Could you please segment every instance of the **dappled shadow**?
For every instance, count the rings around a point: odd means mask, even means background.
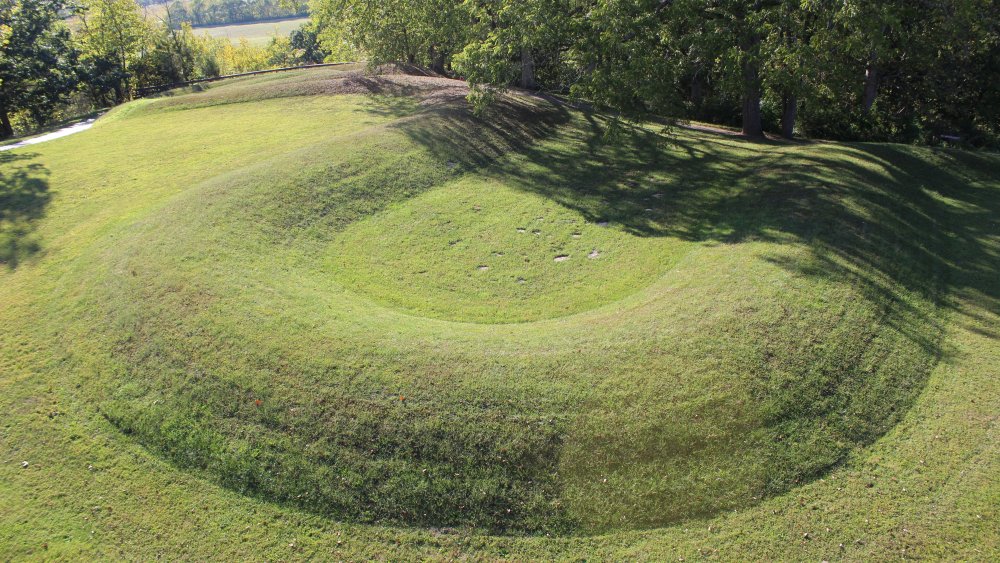
[[[582,213],[590,221],[614,224],[637,236],[667,236],[708,243],[732,244],[752,240],[794,242],[807,245],[811,252],[806,260],[775,256],[769,260],[799,274],[845,280],[855,284],[869,301],[885,305],[884,320],[935,356],[940,348],[939,330],[925,330],[939,321],[914,307],[907,293],[940,305],[949,292],[971,288],[993,300],[996,314],[997,286],[973,280],[993,281],[999,259],[989,237],[996,237],[996,217],[1000,217],[1000,200],[994,190],[972,184],[997,183],[997,178],[978,177],[1000,164],[995,156],[882,144],[813,145],[805,149],[785,144],[764,145],[740,138],[703,134],[678,135],[641,128],[625,128],[612,143],[599,142],[600,125],[593,126],[574,144],[532,144],[523,154],[525,158],[502,163],[498,172],[518,180],[520,186]],[[601,118],[588,114],[590,123]]]
[[[997,191],[1000,186],[1000,157],[994,154],[969,152],[956,149],[937,149],[933,151],[935,162],[913,156],[914,149],[902,147],[894,151],[892,145],[864,145],[865,153],[889,163],[893,177],[900,183],[920,183],[933,197],[932,203],[943,219],[944,227],[937,235],[947,245],[944,251],[935,256],[936,266],[946,271],[948,293],[943,299],[949,308],[962,316],[968,328],[995,339],[1000,338],[1000,274],[1000,198]],[[963,299],[975,307],[960,307],[954,299]]]
[[[555,133],[558,127],[568,122],[571,116],[565,107],[537,99],[506,97],[491,106],[483,116],[475,116],[463,98],[445,93],[425,98],[421,103],[426,110],[408,119],[401,120],[392,126],[414,140],[436,160],[446,165],[464,170],[480,169],[508,157],[514,152],[529,150],[534,143]]]
[[[988,170],[994,156],[881,144],[811,145],[805,150],[788,143],[763,144],[737,137],[726,138],[708,133],[679,135],[637,127],[615,126],[601,115],[584,113],[585,127],[554,129],[570,119],[563,110],[555,113],[559,118],[546,123],[524,106],[520,115],[500,106],[482,125],[506,134],[534,140],[556,133],[565,143],[521,142],[518,157],[500,161],[490,170],[524,189],[547,197],[581,213],[589,222],[613,224],[636,236],[675,237],[693,241],[729,244],[752,240],[799,242],[811,248],[811,258],[792,263],[778,256],[773,261],[802,274],[853,279],[873,301],[892,303],[903,314],[917,314],[897,292],[900,288],[937,303],[960,282],[951,274],[955,269],[988,277],[996,272],[996,250],[986,244],[1000,212],[1000,201],[990,189],[970,187],[974,182],[997,182],[996,178],[973,178],[962,174]],[[408,132],[431,151],[461,142],[463,122],[452,127]],[[486,164],[493,147],[468,147],[470,164]],[[919,319],[899,319],[900,330]],[[936,341],[920,341],[926,349],[937,349]]]
[[[767,478],[756,499],[775,495],[822,475],[844,459],[854,447],[869,445],[892,428],[920,395],[941,352],[951,295],[973,295],[981,308],[981,318],[969,319],[979,333],[991,332],[1000,309],[998,222],[1000,157],[888,144],[795,144],[774,141],[763,143],[732,136],[623,125],[594,112],[567,113],[556,111],[559,121],[532,132],[511,157],[491,160],[492,147],[469,147],[469,164],[491,163],[482,173],[500,176],[507,184],[547,198],[576,211],[591,222],[616,227],[638,237],[673,237],[709,245],[729,245],[757,241],[794,245],[806,252],[761,251],[760,258],[798,276],[849,288],[852,302],[828,305],[864,311],[843,324],[854,332],[841,342],[826,336],[802,345],[805,358],[783,358],[791,374],[771,369],[774,353],[796,354],[797,347],[774,351],[766,328],[744,336],[759,349],[762,367],[746,367],[751,395],[767,414],[752,446],[783,472]],[[624,465],[643,462],[661,466],[670,454],[656,441],[647,448],[623,438],[593,444],[594,448],[617,452],[609,457]],[[455,145],[468,135],[468,122],[409,134],[431,152]],[[537,127],[529,105],[524,115],[496,106],[493,117],[474,126],[518,130]],[[838,444],[815,465],[801,464],[799,445],[815,440]],[[636,523],[640,527],[664,525],[693,514],[671,516],[659,511]],[[586,466],[594,475],[614,468]],[[800,437],[795,445],[783,441],[790,433]],[[746,443],[742,433],[732,441]]]
[[[773,262],[801,274],[852,280],[872,302],[887,303],[886,320],[934,354],[940,343],[912,326],[937,322],[912,308],[900,289],[936,303],[957,283],[950,272],[956,268],[995,272],[995,254],[983,244],[985,233],[970,220],[977,215],[998,216],[1000,203],[988,189],[969,189],[970,178],[960,176],[961,160],[995,158],[885,144],[796,145],[779,142],[761,143],[748,139],[695,132],[683,134],[618,124],[597,113],[579,112],[583,126],[558,128],[572,118],[558,103],[509,99],[493,107],[489,115],[472,123],[462,108],[455,108],[431,129],[412,121],[399,126],[427,149],[472,168],[494,163],[488,170],[526,190],[542,195],[582,214],[590,222],[615,225],[636,236],[675,237],[698,242],[729,244],[753,240],[795,242],[807,245],[812,252],[807,260],[772,257]],[[469,125],[491,130],[484,143],[470,140]],[[515,158],[498,158],[511,147],[519,148]],[[956,245],[966,258],[956,263]],[[561,142],[536,142],[556,135]],[[989,170],[986,162],[978,162],[978,170]]]
[[[282,80],[275,78],[265,81],[246,79],[221,82],[216,86],[198,91],[186,89],[178,90],[157,96],[156,106],[158,110],[173,109],[188,109],[294,97],[340,95],[362,95],[384,100],[389,97],[405,98],[426,102],[436,100],[461,100],[469,91],[464,82],[442,78],[402,75],[374,75],[359,71],[344,71],[324,72],[316,71]],[[373,107],[380,107],[377,102]]]
[[[51,199],[47,178],[49,171],[39,163],[29,162],[36,154],[4,152],[0,154],[0,263],[10,269],[14,269],[23,261],[40,250],[40,246],[34,235],[35,223],[45,214],[45,209]]]

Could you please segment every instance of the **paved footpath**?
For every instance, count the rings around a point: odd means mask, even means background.
[[[4,151],[40,143],[69,135],[83,131],[91,127],[97,118],[91,118],[46,134],[35,137],[11,144],[0,146],[0,151]]]

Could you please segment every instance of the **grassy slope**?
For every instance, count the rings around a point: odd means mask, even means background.
[[[407,118],[422,109],[406,99],[312,97],[201,107],[203,95],[123,109],[91,132],[18,153],[36,156],[4,163],[5,204],[19,213],[4,217],[5,262],[0,313],[5,452],[0,500],[13,509],[0,516],[0,540],[10,553],[281,558],[320,554],[363,555],[682,556],[853,558],[893,552],[985,558],[996,553],[997,316],[996,159],[899,147],[829,145],[760,147],[698,133],[633,131],[619,147],[595,146],[590,117],[556,112],[528,131],[495,115],[496,129],[473,129],[467,115],[449,110]],[[586,537],[496,537],[459,530],[429,531],[341,523],[313,513],[336,502],[342,516],[496,528],[497,507],[475,495],[478,489],[516,509],[512,529],[589,530],[664,527]],[[363,497],[321,487],[324,466],[347,472]],[[435,476],[454,470],[455,452],[471,462],[458,479],[405,480],[426,468]],[[257,478],[257,494],[287,499],[276,505],[226,490]],[[473,506],[431,505],[428,516],[394,514],[445,496]],[[369,441],[396,454],[363,455]],[[337,461],[308,452],[333,447]],[[274,460],[297,459],[295,468],[269,465]],[[325,502],[302,500],[303,486]],[[348,439],[316,446],[328,434]],[[481,131],[456,141],[455,131]]]

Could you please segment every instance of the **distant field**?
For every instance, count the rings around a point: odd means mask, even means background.
[[[241,38],[246,38],[251,44],[263,46],[268,44],[271,38],[277,35],[286,36],[308,20],[308,18],[295,18],[292,19],[221,26],[201,27],[194,29],[199,34],[203,32],[217,38],[228,38],[235,43]]]

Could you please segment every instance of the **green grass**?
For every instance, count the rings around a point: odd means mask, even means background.
[[[198,34],[205,33],[214,38],[228,38],[234,43],[238,43],[240,39],[246,39],[251,45],[260,46],[267,46],[273,37],[277,36],[282,37],[287,36],[293,31],[308,21],[308,18],[295,18],[283,20],[214,26],[197,27],[193,30]]]
[[[472,176],[453,182],[408,201],[406,205],[351,225],[336,241],[332,255],[329,269],[347,289],[419,315],[474,322],[523,322],[580,312],[613,302],[647,287],[678,261],[690,245],[674,239],[641,238],[589,220],[580,212],[554,205],[541,195],[525,194],[524,188],[505,185],[502,180]]]
[[[7,415],[0,429],[0,543],[9,557],[150,558],[598,558],[853,559],[910,556],[988,560],[998,555],[998,367],[1000,159],[993,155],[875,144],[766,144],[649,124],[625,128],[608,143],[606,118],[526,98],[509,98],[480,119],[459,103],[429,103],[406,97],[317,94],[317,86],[341,73],[325,69],[240,80],[118,108],[85,133],[0,155],[0,403]]]

